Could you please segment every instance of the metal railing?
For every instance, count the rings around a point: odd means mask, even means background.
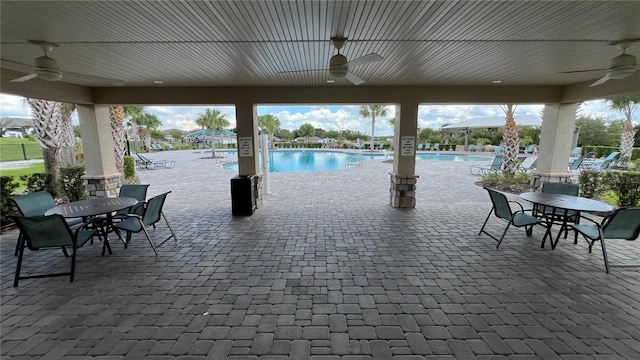
[[[357,153],[359,154],[354,154],[348,158],[347,157],[347,162],[345,166],[345,168],[347,168],[353,166],[361,166],[362,164],[362,154]]]
[[[33,144],[2,144],[0,147],[0,161],[16,161],[38,159],[43,159],[43,153],[41,148],[39,144],[35,143]]]

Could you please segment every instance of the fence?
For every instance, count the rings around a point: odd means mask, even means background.
[[[22,160],[41,159],[43,158],[43,154],[39,144],[2,144],[0,151],[0,161],[17,161]]]

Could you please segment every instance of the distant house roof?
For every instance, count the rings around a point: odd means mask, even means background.
[[[485,128],[493,128],[504,127],[505,121],[505,115],[501,116],[496,116],[475,118],[460,122],[443,126],[442,129],[462,129]],[[541,126],[542,122],[540,116],[528,115],[515,115],[514,118],[517,126]]]
[[[18,128],[33,127],[33,119],[31,118],[8,117],[7,117],[4,117],[0,118],[0,123],[3,127],[8,128]]]

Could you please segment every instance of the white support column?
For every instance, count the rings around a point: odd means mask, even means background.
[[[82,177],[86,182],[88,197],[117,197],[117,190],[123,182],[123,174],[119,173],[116,167],[114,152],[114,145],[111,131],[109,111],[109,107],[105,106],[77,105],[81,136],[83,145],[84,161],[86,174]]]
[[[261,207],[263,196],[263,189],[262,178],[259,167],[259,142],[258,125],[257,105],[250,103],[238,103],[236,106],[236,122],[238,145],[238,168],[239,176],[255,176],[257,184],[257,208]]]
[[[418,176],[415,173],[415,151],[417,143],[417,134],[418,102],[405,102],[407,103],[396,104],[394,144],[394,150],[393,171],[390,175],[390,203],[392,207],[409,208],[415,208],[416,203],[415,198],[415,191]]]
[[[534,190],[540,189],[542,182],[571,182],[571,174],[568,170],[569,159],[572,147],[576,113],[579,103],[571,103],[569,104],[545,104],[541,131],[537,165],[537,169],[532,175],[531,185]]]

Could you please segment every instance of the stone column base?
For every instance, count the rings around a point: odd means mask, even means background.
[[[392,207],[399,208],[415,208],[416,203],[415,194],[416,185],[418,176],[416,175],[402,175],[390,173],[390,203]]]
[[[569,183],[573,182],[570,173],[549,173],[533,172],[531,178],[530,183],[531,191],[540,191],[543,183],[546,182]]]
[[[88,175],[82,176],[86,183],[86,191],[88,199],[89,198],[118,197],[118,190],[124,182],[123,174],[119,173],[115,174],[103,175]]]

